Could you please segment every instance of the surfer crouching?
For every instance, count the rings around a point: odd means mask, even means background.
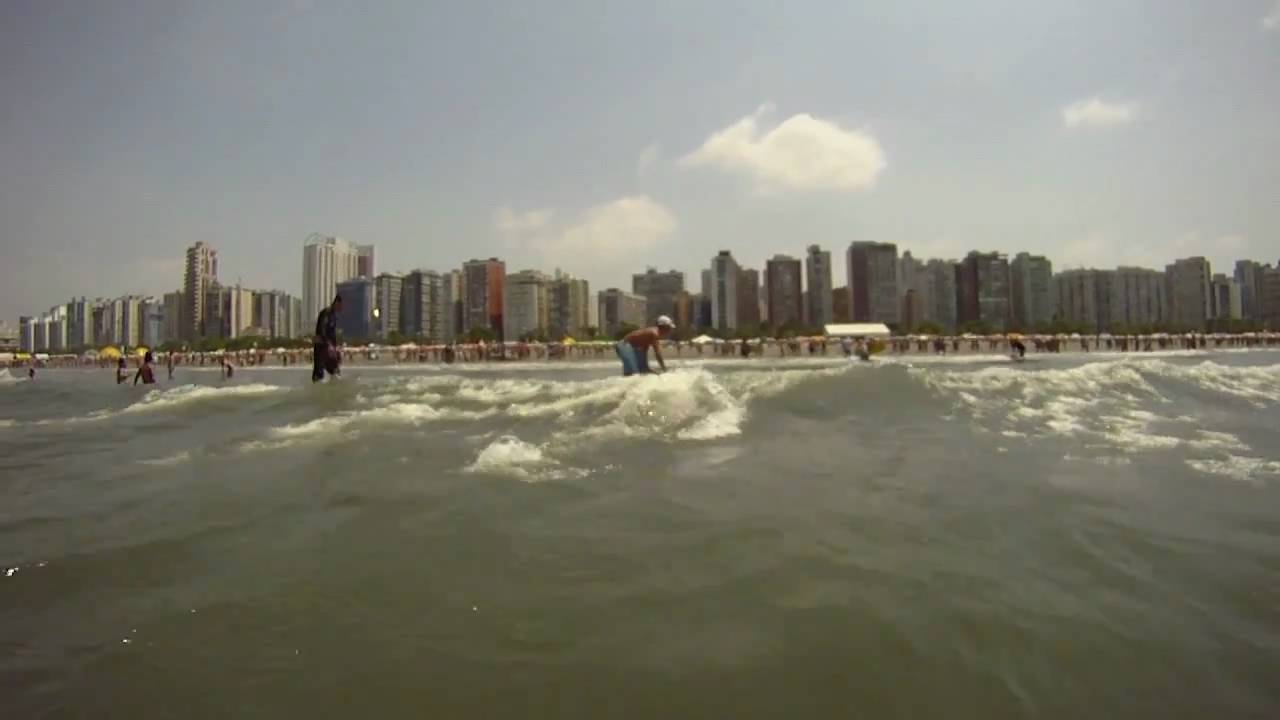
[[[661,353],[660,341],[669,337],[675,326],[668,316],[663,315],[657,318],[655,325],[633,331],[617,343],[615,349],[622,364],[623,376],[653,373],[648,364],[648,349],[652,348],[656,359],[662,371],[666,371],[665,363]]]

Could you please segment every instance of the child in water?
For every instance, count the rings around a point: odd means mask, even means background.
[[[153,384],[156,382],[154,374],[154,358],[152,352],[149,351],[145,353],[144,360],[134,377],[133,385],[137,385],[140,379],[145,384]]]
[[[128,379],[126,360],[122,357],[118,360],[116,376],[116,380],[117,384],[124,384]]]

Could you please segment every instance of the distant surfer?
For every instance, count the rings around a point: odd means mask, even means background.
[[[871,358],[868,343],[862,338],[858,338],[854,347],[854,352],[861,361],[866,362],[870,361]]]
[[[313,382],[318,382],[324,379],[326,372],[332,377],[340,376],[340,358],[337,339],[337,316],[342,307],[342,296],[337,294],[330,306],[322,310],[317,316],[313,348]]]
[[[661,353],[660,341],[669,337],[675,326],[668,316],[663,315],[657,318],[655,325],[633,331],[617,343],[615,350],[622,364],[623,376],[653,373],[648,364],[648,352],[651,347],[661,370],[666,371],[665,363]]]
[[[152,351],[145,352],[143,363],[139,366],[138,370],[133,379],[133,385],[136,386],[140,380],[145,384],[153,384],[156,382],[154,372],[154,359]]]
[[[1010,336],[1009,340],[1011,351],[1011,357],[1016,360],[1020,361],[1025,359],[1026,347],[1019,336]]]

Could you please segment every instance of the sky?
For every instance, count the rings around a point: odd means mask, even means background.
[[[313,231],[377,245],[378,270],[450,269],[473,257],[501,256],[509,269],[563,269],[590,279],[593,289],[622,286],[647,266],[686,271],[691,288],[716,251],[729,248],[744,266],[760,268],[776,252],[799,256],[814,242],[840,256],[853,240],[893,242],[917,256],[957,258],[974,249],[1047,254],[1057,269],[1135,264],[1161,268],[1173,258],[1204,254],[1222,272],[1237,258],[1280,261],[1280,1],[1061,0],[698,2],[329,2],[325,0],[112,0],[8,0],[0,5],[0,319],[11,321],[75,297],[166,292],[180,287],[185,247],[201,239],[218,249],[222,281],[300,292],[302,243]]]

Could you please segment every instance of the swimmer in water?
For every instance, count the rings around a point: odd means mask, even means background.
[[[143,361],[133,379],[133,385],[136,386],[140,380],[145,384],[155,384],[154,363],[154,358],[152,352],[148,351],[145,355]]]
[[[665,363],[661,353],[660,341],[667,338],[675,328],[671,319],[664,315],[657,319],[655,325],[633,331],[617,343],[615,350],[621,362],[624,376],[630,376],[636,374],[648,374],[653,372],[648,365],[648,350],[652,347],[656,359],[662,371],[666,371]]]

